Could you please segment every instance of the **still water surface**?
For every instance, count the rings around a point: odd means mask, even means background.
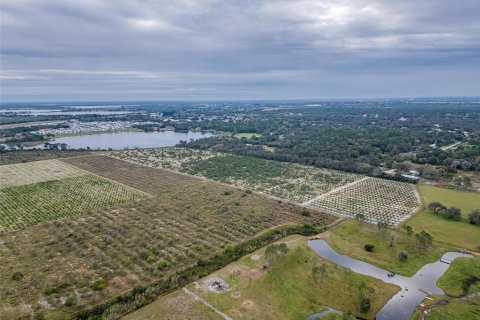
[[[440,295],[444,294],[443,290],[436,286],[436,282],[450,266],[449,263],[445,263],[441,261],[451,262],[458,257],[473,257],[470,255],[457,252],[448,252],[444,254],[440,260],[423,266],[414,276],[408,277],[397,275],[390,277],[388,276],[391,272],[382,269],[365,262],[338,253],[324,240],[312,240],[307,243],[315,252],[323,258],[348,268],[354,272],[374,277],[387,283],[391,283],[399,286],[401,290],[389,300],[376,316],[376,320],[387,320],[392,319],[401,320],[405,320],[409,319],[411,315],[419,304],[424,300],[427,295],[424,291]]]
[[[65,143],[72,149],[77,149],[90,147],[92,149],[109,149],[118,150],[140,148],[149,148],[173,146],[183,141],[195,140],[212,136],[212,133],[191,132],[185,133],[168,131],[166,132],[129,132],[103,133],[75,136],[57,138],[49,141],[51,143]]]

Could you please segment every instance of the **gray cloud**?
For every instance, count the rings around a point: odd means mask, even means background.
[[[1,16],[1,101],[65,100],[263,99],[456,95],[480,95],[480,83],[476,78],[480,68],[480,3],[476,0],[464,0],[456,3],[448,0],[416,1],[328,0],[264,1],[178,0],[174,1],[148,0],[133,1],[119,0],[6,0],[0,2]]]

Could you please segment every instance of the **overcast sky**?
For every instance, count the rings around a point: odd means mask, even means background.
[[[182,100],[344,98],[434,96],[480,96],[480,0],[384,0],[265,0],[217,0],[0,0],[1,12],[1,101],[130,100]]]

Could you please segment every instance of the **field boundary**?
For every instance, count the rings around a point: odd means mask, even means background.
[[[188,177],[192,177],[200,180],[203,182],[207,182],[219,184],[226,187],[229,187],[244,191],[250,190],[254,194],[274,200],[293,205],[317,211],[322,213],[326,213],[334,216],[338,218],[346,217],[342,214],[320,210],[317,208],[307,205],[271,195],[261,192],[249,189],[233,184],[229,184],[224,182],[211,179],[205,177],[199,176],[177,171],[170,169],[154,167],[147,166],[131,160],[121,159],[105,154],[100,154],[102,155],[116,160],[123,161],[152,169],[157,170],[169,172],[169,173],[182,175]]]
[[[308,205],[331,194],[357,184],[361,182],[370,178],[371,177],[366,176],[349,183],[346,184],[333,189],[325,193],[321,194],[314,198],[302,203],[302,205]]]
[[[147,196],[147,198],[150,198],[154,196],[142,190],[137,189],[131,186],[125,184],[119,181],[108,178],[95,173],[81,168],[69,163],[62,161],[62,159],[68,159],[82,157],[88,157],[93,155],[82,155],[80,156],[76,156],[67,158],[63,158],[57,159],[59,161],[75,168],[83,171],[87,174],[90,174],[105,180],[121,185],[126,188],[143,194]]]

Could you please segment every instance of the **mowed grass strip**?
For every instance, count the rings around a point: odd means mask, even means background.
[[[86,174],[57,180],[52,180],[18,186],[8,187],[0,189],[0,232],[6,232],[37,224],[41,222],[85,213],[93,210],[147,198],[146,194],[90,174]]]
[[[424,230],[430,233],[435,240],[450,244],[458,248],[465,248],[476,251],[480,251],[480,226],[472,225],[467,222],[466,217],[474,208],[480,208],[480,193],[444,189],[420,184],[419,189],[424,206],[431,202],[439,202],[448,207],[454,206],[462,209],[462,219],[458,221],[446,219],[440,215],[436,215],[426,210],[419,213],[405,223],[406,224],[412,226],[414,230],[419,231]]]

